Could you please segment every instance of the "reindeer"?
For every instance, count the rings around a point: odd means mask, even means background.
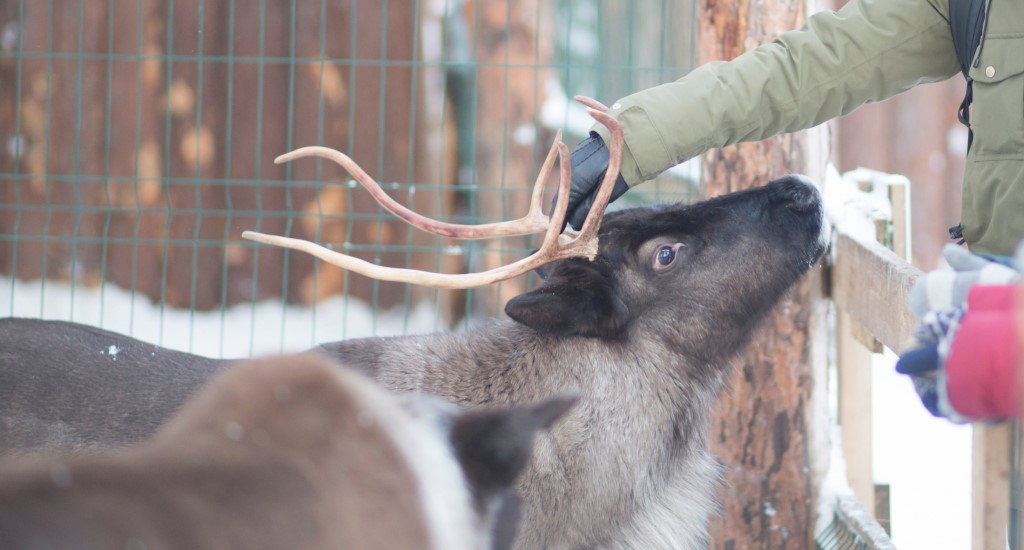
[[[505,309],[507,316],[466,332],[358,339],[322,344],[316,349],[361,371],[391,391],[425,391],[466,407],[521,405],[566,392],[577,392],[581,401],[565,419],[537,440],[534,457],[518,484],[523,516],[518,548],[702,548],[708,546],[707,521],[716,508],[714,493],[720,473],[705,444],[709,415],[735,357],[773,307],[825,251],[822,203],[813,183],[800,176],[787,176],[760,187],[696,203],[647,206],[602,214],[618,170],[623,143],[621,129],[598,103],[586,100],[590,114],[610,129],[611,163],[593,207],[579,234],[562,233],[570,178],[567,149],[557,137],[538,178],[530,211],[540,211],[538,190],[559,155],[560,187],[552,217],[529,215],[521,220],[482,227],[452,225],[424,218],[392,202],[369,177],[342,154],[323,148],[309,148],[284,156],[282,162],[309,155],[330,158],[342,164],[391,211],[421,229],[458,238],[480,238],[544,231],[544,242],[534,255],[502,268],[468,275],[449,275],[375,266],[305,241],[247,232],[245,238],[311,253],[328,262],[380,279],[456,288],[482,285],[534,270],[544,279],[537,288],[511,299]],[[35,424],[53,427],[56,417],[66,422],[64,433],[51,429],[49,439],[60,442],[97,434],[96,425],[115,426],[134,437],[148,414],[133,396],[125,397],[132,412],[118,417],[106,411],[88,420],[75,418],[78,408],[95,410],[95,402],[112,399],[107,390],[87,381],[73,392],[80,398],[75,406],[53,405],[62,412],[35,418]],[[19,383],[18,354],[13,358],[0,357],[0,386]],[[40,410],[38,403],[12,410],[0,396],[0,420],[31,417]],[[219,361],[177,355],[193,372],[218,370]],[[103,340],[66,324],[53,328],[98,347]],[[172,386],[160,392],[161,408],[181,401],[188,390]],[[63,365],[59,361],[36,372],[35,379],[60,380]],[[12,331],[0,324],[0,350],[9,344]],[[36,396],[53,382],[18,391]],[[124,443],[116,434],[100,444]]]
[[[464,412],[435,397],[419,394],[391,395],[357,373],[315,352],[240,362],[216,377],[149,439],[129,447],[75,456],[20,457],[0,464],[0,548],[149,548],[329,549],[344,548],[487,550],[512,541],[491,539],[503,504],[514,497],[512,486],[529,459],[534,435],[554,423],[576,400],[565,396],[531,406]]]

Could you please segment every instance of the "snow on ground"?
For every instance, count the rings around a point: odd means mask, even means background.
[[[0,276],[0,316],[28,317],[74,321],[100,327],[173,349],[215,357],[234,358],[305,350],[318,343],[348,338],[430,332],[441,329],[434,307],[428,303],[415,306],[407,315],[401,310],[374,313],[367,305],[357,300],[335,297],[322,301],[314,308],[284,305],[277,300],[231,307],[224,311],[200,312],[161,307],[150,302],[146,296],[132,294],[112,284],[98,289],[49,281],[14,281]]]
[[[873,355],[872,376],[872,393],[873,465],[875,483],[890,485],[891,542],[900,550],[963,550],[971,547],[971,467],[972,435],[970,425],[957,425],[930,415],[921,404],[909,378],[895,372],[896,355],[886,348],[885,353]],[[853,495],[846,480],[846,466],[841,445],[841,429],[837,424],[835,372],[833,367],[829,386],[831,419],[829,431],[830,461],[821,492],[816,532],[820,533],[831,520],[830,502],[838,495]]]
[[[961,550],[971,548],[971,466],[972,432],[969,425],[957,425],[930,415],[922,405],[908,378],[895,372],[896,355],[887,349],[885,354],[876,355],[873,367],[873,393],[874,467],[876,483],[889,483],[893,542],[901,550]]]

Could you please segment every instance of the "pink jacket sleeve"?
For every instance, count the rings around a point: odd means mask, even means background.
[[[998,420],[1017,416],[1020,411],[1017,367],[1020,344],[1017,340],[1016,317],[1016,285],[976,285],[970,289],[967,300],[967,311],[955,336],[945,364],[946,386],[950,403],[958,413],[976,420]]]

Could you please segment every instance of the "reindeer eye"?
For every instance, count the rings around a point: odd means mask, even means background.
[[[672,265],[676,259],[678,250],[681,244],[677,243],[670,245],[664,245],[659,247],[655,252],[653,269],[663,269]]]

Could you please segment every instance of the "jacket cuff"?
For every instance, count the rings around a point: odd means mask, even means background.
[[[643,108],[635,105],[627,106],[617,101],[608,112],[622,124],[624,136],[624,146],[621,171],[622,177],[630,187],[654,178],[668,168],[678,163],[671,155],[667,146],[660,133]],[[606,144],[610,142],[610,132],[603,124],[597,123],[590,130],[599,134]]]

